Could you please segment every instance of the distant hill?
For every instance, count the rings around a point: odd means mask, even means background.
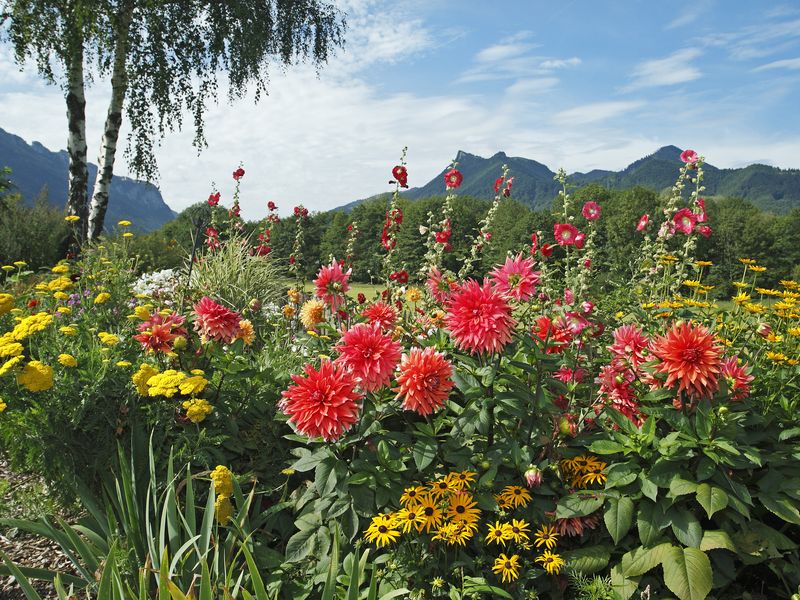
[[[46,186],[49,204],[60,208],[65,206],[67,197],[68,167],[68,156],[66,151],[52,152],[38,142],[28,143],[23,139],[0,128],[0,168],[8,166],[12,169],[11,180],[27,203],[32,203]],[[152,184],[123,177],[115,176],[112,180],[108,210],[105,221],[107,227],[122,219],[131,220],[139,231],[150,231],[158,228],[175,217],[176,213],[172,211],[163,199],[159,190]],[[89,164],[90,197],[93,189],[97,166]]]
[[[536,209],[548,208],[558,193],[558,185],[554,180],[555,173],[545,165],[531,159],[507,156],[503,151],[487,159],[460,150],[457,155],[458,167],[464,178],[458,194],[486,198],[494,197],[493,182],[500,176],[502,164],[507,164],[514,179],[512,191],[513,198]],[[706,162],[704,166],[706,196],[736,197],[748,200],[763,210],[783,213],[800,206],[800,169],[786,170],[759,164],[737,169],[720,169]],[[595,170],[585,173],[578,172],[569,175],[569,182],[581,186],[595,183],[610,189],[626,189],[639,185],[659,192],[671,187],[676,178],[680,162],[681,149],[675,146],[665,146],[650,155],[637,160],[621,171]],[[429,182],[422,186],[402,192],[406,198],[416,199],[444,194],[444,174],[450,167],[446,167]],[[343,205],[338,210],[349,210],[363,200]]]

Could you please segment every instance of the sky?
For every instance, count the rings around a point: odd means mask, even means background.
[[[597,168],[617,170],[667,144],[696,150],[717,167],[740,167],[756,162],[787,168],[800,168],[800,30],[800,2],[701,0],[690,2],[639,0],[564,0],[557,2],[534,0],[336,0],[347,17],[346,45],[318,72],[305,64],[271,72],[269,95],[256,103],[251,95],[229,106],[222,85],[219,103],[210,106],[206,118],[207,147],[199,155],[192,146],[193,130],[168,134],[157,151],[162,195],[175,211],[205,199],[215,186],[225,204],[233,195],[232,171],[241,164],[246,172],[240,191],[244,218],[262,219],[270,199],[286,214],[299,203],[312,210],[325,210],[388,190],[391,171],[406,145],[410,187],[424,185],[451,161],[459,150],[487,157],[501,151],[572,172]],[[65,147],[67,133],[64,99],[59,87],[46,85],[29,64],[20,72],[7,46],[0,46],[0,127],[29,141],[37,140],[54,151]],[[110,91],[107,81],[96,81],[87,94],[87,123],[90,160],[96,157]],[[114,172],[129,175],[121,152]]]

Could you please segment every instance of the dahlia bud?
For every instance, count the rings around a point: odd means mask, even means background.
[[[534,465],[530,465],[524,474],[528,488],[537,487],[541,485],[543,473],[539,468]]]
[[[249,303],[249,308],[253,311],[255,312],[259,311],[262,305],[261,301],[257,299],[252,299]]]
[[[177,336],[173,341],[173,350],[180,350],[184,349],[187,345],[187,339],[183,336]]]
[[[757,332],[761,337],[767,338],[772,332],[772,327],[767,323],[761,323],[758,325]]]
[[[592,302],[588,301],[586,301],[582,303],[582,310],[584,314],[590,314],[593,310],[594,306]]]

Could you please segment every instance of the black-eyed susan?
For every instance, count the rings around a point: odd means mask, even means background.
[[[477,522],[480,517],[481,510],[477,508],[477,503],[471,494],[464,492],[452,494],[450,497],[449,504],[445,516],[455,522],[459,522],[473,524]]]
[[[604,484],[606,480],[606,474],[601,471],[594,471],[583,474],[580,478],[578,487],[584,488],[592,484]]]
[[[508,503],[504,496],[500,494],[493,496],[496,501],[499,509],[504,510],[511,509],[512,505]]]
[[[395,517],[393,514],[381,514],[372,518],[372,520],[364,535],[365,539],[371,543],[375,543],[378,548],[385,546],[393,542],[400,537],[400,533],[397,528]]]
[[[400,498],[400,504],[407,508],[418,505],[422,497],[426,495],[426,488],[419,486],[414,486],[406,488]]]
[[[506,486],[501,492],[501,496],[511,507],[516,508],[520,506],[525,507],[531,499],[531,496],[527,489],[519,486]]]
[[[409,533],[412,527],[419,532],[424,527],[425,521],[421,508],[415,505],[409,508],[401,508],[396,514],[395,523],[398,528],[402,529],[403,533]]]
[[[558,534],[555,528],[551,525],[542,525],[534,534],[534,543],[537,548],[544,546],[549,550],[552,550],[557,544]]]
[[[455,487],[450,482],[447,477],[434,481],[429,484],[429,492],[432,497],[438,500],[442,498],[450,492],[457,491]]]
[[[495,543],[499,545],[505,545],[507,541],[513,538],[513,535],[511,531],[511,527],[505,523],[502,524],[497,520],[494,525],[489,524],[488,529],[488,533],[485,540],[488,544]]]
[[[512,534],[512,538],[515,542],[523,544],[529,540],[530,526],[524,519],[513,519],[509,527]]]
[[[453,472],[448,474],[447,478],[451,486],[456,490],[460,490],[469,489],[474,481],[477,474],[466,470],[459,472]]]
[[[519,562],[519,556],[515,554],[510,556],[501,553],[498,558],[495,559],[492,570],[496,575],[500,576],[502,582],[513,581],[519,577],[519,571],[520,567]]]
[[[443,518],[442,513],[436,501],[430,495],[423,495],[418,506],[422,513],[424,520],[424,526],[426,533],[430,531],[431,528],[435,528],[441,525]]]
[[[548,574],[558,574],[565,563],[564,559],[560,555],[552,553],[546,549],[541,555],[535,558],[535,562],[540,563]]]
[[[466,542],[472,538],[475,530],[464,523],[446,523],[438,528],[432,539],[435,540],[443,541],[449,545],[456,545],[466,546]]]

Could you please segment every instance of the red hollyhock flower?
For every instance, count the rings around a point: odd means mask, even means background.
[[[697,216],[690,208],[681,208],[673,217],[674,229],[688,235],[692,233],[697,222]]]
[[[495,194],[498,194],[502,185],[504,181],[504,176],[503,178],[502,176],[495,180],[494,189]]]
[[[749,395],[750,388],[749,384],[755,378],[750,374],[750,367],[745,363],[739,366],[739,360],[737,356],[733,356],[722,361],[720,375],[726,379],[730,396],[730,400],[737,401],[744,399]]]
[[[229,211],[229,216],[231,217],[236,216],[234,217],[239,217],[240,215],[240,205],[238,204],[234,204]]]
[[[690,149],[686,149],[681,153],[680,157],[681,161],[687,164],[692,164],[696,163],[699,159],[698,155],[695,151]]]
[[[316,289],[316,296],[321,299],[330,306],[332,310],[337,310],[345,301],[345,295],[349,288],[348,280],[351,273],[351,268],[344,272],[340,263],[334,259],[330,265],[321,268],[314,282]]]
[[[276,204],[272,201],[268,201],[267,205],[268,209],[268,210],[273,211],[277,209],[277,208]]]
[[[459,188],[461,184],[463,179],[461,172],[456,169],[452,169],[444,174],[445,184],[447,189],[454,189]]]
[[[390,274],[390,280],[397,281],[399,284],[404,285],[408,283],[409,277],[409,273],[405,270],[400,270],[402,271],[397,271]]]
[[[366,298],[365,294],[361,293],[358,293],[357,297],[357,301],[359,304],[363,304],[366,302]]]
[[[400,344],[381,332],[381,325],[359,323],[344,333],[336,347],[340,355],[335,361],[346,366],[357,379],[361,388],[366,391],[375,391],[388,384],[401,356],[401,348]]]
[[[370,323],[379,325],[384,330],[393,329],[397,318],[397,311],[391,306],[383,302],[375,302],[364,309],[361,313],[363,317],[367,318]]]
[[[531,255],[535,255],[536,252],[538,247],[538,237],[536,233],[532,233],[530,237],[531,241]]]
[[[544,243],[541,248],[540,250],[542,255],[547,258],[547,257],[551,257],[554,251],[554,247],[553,245],[548,243]]]
[[[503,196],[506,197],[510,197],[511,193],[511,188],[513,184],[514,180],[514,177],[510,177],[507,181],[505,187],[503,191]]]
[[[533,259],[529,258],[523,259],[522,254],[518,254],[515,258],[507,257],[503,265],[495,268],[490,274],[495,289],[501,294],[509,298],[513,298],[519,302],[529,299],[536,292],[536,286],[540,280],[540,273],[533,270],[534,264]]]
[[[393,177],[400,186],[404,188],[408,187],[407,184],[407,180],[408,176],[406,167],[399,165],[393,168],[392,173]]]
[[[698,227],[697,231],[702,235],[707,238],[711,235],[712,231],[711,227],[706,225],[703,225]]]
[[[556,241],[559,245],[566,246],[574,245],[575,239],[579,232],[577,228],[570,224],[554,224],[554,236]]]
[[[195,319],[194,326],[196,331],[204,337],[223,343],[230,343],[237,337],[241,315],[219,304],[205,295],[194,307]]]
[[[305,377],[298,375],[292,375],[293,385],[283,392],[280,407],[301,434],[312,438],[321,437],[327,441],[336,440],[357,421],[359,409],[358,402],[362,396],[355,391],[356,383],[354,376],[343,367],[335,365],[328,360],[323,360],[318,371],[309,364],[305,365]]]
[[[221,197],[220,192],[217,192],[210,194],[207,201],[209,206],[214,207],[218,205]]]
[[[475,353],[499,351],[512,340],[512,330],[515,322],[511,315],[511,309],[506,299],[491,287],[489,280],[485,278],[482,285],[474,280],[469,280],[450,296],[447,307],[446,324],[459,348]]]
[[[649,216],[648,214],[644,214],[640,219],[636,227],[637,231],[643,231],[647,226],[649,222]]]
[[[601,215],[601,208],[596,202],[592,201],[587,201],[584,205],[582,209],[582,214],[587,220],[592,221],[599,219]]]
[[[581,232],[576,235],[574,241],[574,246],[579,250],[584,248],[585,242],[585,234]]]
[[[178,336],[186,336],[187,332],[181,325],[185,322],[185,318],[174,312],[166,316],[156,313],[149,320],[145,321],[138,325],[139,334],[133,336],[134,339],[140,342],[144,350],[148,352],[159,352],[168,353],[172,351],[172,344]]]
[[[655,367],[657,372],[667,374],[666,387],[673,387],[677,384],[679,392],[684,392],[693,398],[711,397],[718,388],[718,376],[721,371],[721,361],[722,349],[716,342],[713,334],[705,327],[687,322],[680,322],[673,325],[666,335],[657,337],[651,344],[651,353],[662,361]]]
[[[428,347],[423,350],[414,347],[409,354],[404,354],[400,363],[397,378],[398,387],[393,390],[398,392],[396,399],[402,399],[402,407],[407,410],[412,410],[423,416],[429,415],[442,407],[454,385],[452,378],[453,370],[452,366],[442,353],[438,352],[432,347]]]
[[[245,172],[243,168],[239,167],[233,173],[233,179],[237,181],[239,181],[245,174]]]

